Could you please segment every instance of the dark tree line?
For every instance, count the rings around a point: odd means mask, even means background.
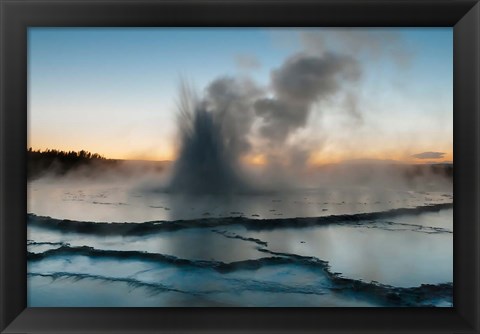
[[[75,151],[64,151],[53,149],[47,149],[43,151],[39,150],[34,150],[30,147],[27,152],[28,152],[29,156],[35,157],[54,158],[65,161],[75,161],[77,162],[83,160],[93,159],[97,159],[106,160],[106,158],[97,153],[93,153],[83,150],[77,152]]]
[[[105,165],[114,163],[115,161],[104,157],[97,153],[93,153],[83,150],[77,152],[75,151],[64,151],[52,149],[40,150],[34,150],[30,147],[27,151],[27,169],[29,178],[35,178],[49,172],[56,175],[63,175],[70,171],[79,167],[94,164]]]

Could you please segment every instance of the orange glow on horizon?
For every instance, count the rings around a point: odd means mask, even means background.
[[[432,159],[420,159],[412,157],[413,154],[407,154],[404,152],[399,152],[395,154],[390,153],[386,154],[382,152],[366,153],[354,155],[347,152],[326,153],[322,152],[313,152],[307,163],[312,167],[340,163],[348,161],[365,160],[391,161],[393,163],[422,164],[435,163],[449,163],[453,162],[453,153],[451,152],[446,153],[442,158]]]
[[[385,154],[384,152],[362,152],[362,154],[352,154],[351,152],[339,151],[333,151],[331,152],[313,152],[307,161],[307,166],[312,167],[340,163],[348,161],[363,160],[390,160],[393,162],[413,164],[438,163],[448,163],[453,161],[453,152],[446,153],[442,158],[434,159],[419,159],[413,158],[411,154],[403,152]],[[35,150],[40,150],[53,149],[65,151],[78,151],[85,150],[93,153],[97,153],[109,159],[132,160],[165,161],[174,161],[176,158],[176,151],[172,148],[154,151],[155,150],[140,152],[125,152],[120,149],[116,150],[95,149],[83,148],[66,148],[59,144],[57,147],[43,146],[28,146]],[[269,162],[265,154],[258,153],[256,154],[249,154],[242,157],[241,161],[246,164],[256,166],[266,166]]]

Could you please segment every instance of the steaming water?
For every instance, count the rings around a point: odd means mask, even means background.
[[[132,189],[130,185],[59,181],[50,182],[41,180],[34,182],[29,186],[28,211],[43,216],[50,216],[56,218],[86,221],[123,222],[142,222],[154,220],[174,220],[219,217],[243,216],[255,219],[265,219],[326,216],[333,215],[383,211],[395,208],[407,208],[439,203],[448,203],[452,201],[452,193],[440,191],[422,192],[384,188],[374,189],[363,187],[341,187],[321,189],[304,189],[282,193],[218,196],[211,195],[191,196],[158,192],[148,192]]]
[[[421,299],[405,288],[418,287],[423,284],[443,284],[453,281],[453,217],[452,208],[438,211],[353,222],[347,221],[327,225],[253,230],[237,224],[210,227],[186,228],[173,231],[159,231],[141,235],[109,235],[69,232],[60,228],[54,229],[28,224],[28,251],[43,257],[28,260],[29,306],[452,306],[451,284],[437,293],[427,292]],[[258,220],[324,216],[384,211],[396,208],[405,208],[453,202],[451,192],[420,192],[388,189],[346,188],[314,190],[298,190],[287,194],[239,195],[223,198],[211,196],[190,197],[161,193],[147,193],[134,190],[128,185],[65,182],[57,181],[40,181],[29,183],[28,211],[36,215],[79,221],[104,222],[135,222],[226,217],[239,216]],[[331,273],[358,282],[373,283],[353,290]],[[400,294],[402,302],[389,298],[393,294]],[[277,263],[263,260],[273,257],[282,259]],[[161,254],[160,258],[149,258],[147,254]],[[161,256],[174,256],[175,261]]]

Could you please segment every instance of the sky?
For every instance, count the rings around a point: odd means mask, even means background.
[[[327,94],[318,93],[306,108],[306,122],[289,128],[284,144],[308,147],[309,163],[321,164],[357,159],[387,159],[417,163],[453,161],[453,30],[449,28],[234,28],[56,28],[34,27],[28,29],[28,118],[29,126],[28,145],[34,149],[87,150],[110,158],[123,159],[174,160],[177,152],[177,105],[181,80],[187,80],[201,97],[209,85],[219,78],[229,77],[252,82],[269,98],[285,99],[277,86],[279,73],[288,73],[288,65],[301,56],[324,61],[331,54],[352,60],[359,72],[350,76],[337,72]],[[262,124],[268,119],[258,112],[247,137],[252,147],[245,155],[248,162],[261,164],[265,160]],[[286,78],[287,85],[294,84],[295,80]]]

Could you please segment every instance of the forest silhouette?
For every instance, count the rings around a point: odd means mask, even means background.
[[[34,150],[30,147],[27,151],[27,175],[29,179],[36,178],[41,176],[48,172],[57,175],[64,175],[73,170],[77,169],[82,166],[89,166],[94,164],[100,166],[110,166],[116,164],[117,160],[112,159],[108,159],[97,153],[93,153],[84,150],[78,151],[65,151],[53,149],[39,150]]]

